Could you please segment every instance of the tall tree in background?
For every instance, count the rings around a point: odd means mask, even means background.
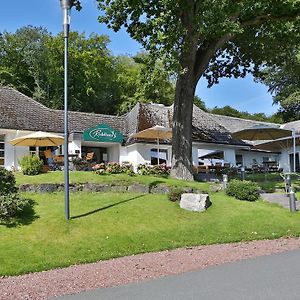
[[[87,37],[77,32],[71,32],[69,40],[69,97],[71,110],[109,114],[125,113],[129,110],[138,102],[154,102],[169,105],[173,103],[175,91],[174,83],[170,79],[169,74],[159,60],[153,65],[149,63],[149,55],[145,53],[138,54],[134,57],[120,56],[115,57],[108,49],[109,40],[107,36],[93,34]],[[63,108],[63,62],[64,48],[62,41],[62,35],[52,35],[42,28],[28,26],[22,28],[13,33],[4,32],[0,37],[0,85],[14,87],[23,93],[51,108],[59,109]]]
[[[300,3],[296,0],[262,0],[258,1],[250,0],[212,0],[166,0],[158,1],[154,0],[140,1],[118,0],[97,0],[100,8],[105,14],[100,16],[100,20],[117,32],[123,25],[129,34],[143,45],[152,55],[165,59],[166,65],[178,72],[176,87],[173,122],[172,167],[171,176],[179,178],[192,180],[192,120],[193,102],[196,86],[199,80],[203,76],[207,77],[210,85],[216,83],[220,77],[235,77],[244,76],[249,72],[254,72],[267,61],[271,63],[274,57],[284,54],[299,41],[299,21]]]
[[[117,58],[117,69],[116,71],[118,79],[117,80],[121,98],[119,112],[122,113],[129,111],[137,102],[145,102],[160,103],[166,105],[170,105],[174,102],[175,89],[175,85],[170,78],[169,72],[166,71],[161,61],[158,60],[152,65],[149,55],[145,53],[141,53],[132,58],[125,56],[121,56]]]
[[[275,104],[280,104],[279,115],[281,115],[284,121],[287,122],[296,120],[300,120],[300,52],[299,47],[296,47],[294,51],[284,60],[278,60],[274,66],[268,66],[261,71],[257,75],[260,81],[265,84],[269,87],[269,91],[274,95],[273,99]]]

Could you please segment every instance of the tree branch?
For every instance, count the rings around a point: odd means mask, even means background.
[[[260,25],[267,21],[281,21],[279,20],[290,21],[295,20],[296,17],[300,16],[300,12],[297,11],[297,12],[291,15],[289,14],[290,15],[273,16],[268,14],[262,15],[257,16],[252,19],[243,21],[239,21],[241,26],[244,27],[256,25]]]
[[[233,37],[233,34],[228,33],[220,38],[212,41],[208,41],[204,42],[203,47],[200,47],[197,51],[196,56],[196,60],[194,70],[194,74],[195,82],[199,82],[198,81],[201,77],[207,68],[211,59],[212,59],[218,49],[220,48],[228,41]]]

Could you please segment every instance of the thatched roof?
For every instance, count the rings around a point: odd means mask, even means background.
[[[0,128],[7,129],[56,132],[59,133],[63,132],[63,111],[50,109],[17,91],[11,88],[5,87],[0,87],[0,107],[1,117]],[[107,115],[90,113],[76,112],[69,112],[69,132],[82,132],[87,129],[101,123],[105,123],[122,132],[127,138],[132,134],[156,125],[168,127],[172,127],[173,110],[173,106],[166,107],[166,106],[159,104],[139,103],[128,113],[122,116]],[[194,105],[193,120],[193,131],[192,133],[193,141],[227,144],[246,145],[242,141],[233,139],[230,133],[245,128],[252,127],[257,124],[269,124],[279,126],[279,124],[268,123],[210,114],[203,111]]]
[[[55,132],[59,133],[64,131],[63,126],[63,110],[58,110],[50,109],[43,105],[19,92],[14,89],[6,87],[0,87],[0,109],[1,117],[0,128],[38,131]],[[125,121],[124,117],[78,112],[69,112],[69,131],[72,132],[76,131],[80,132],[96,124],[105,123],[110,125],[117,129],[122,131],[125,126]]]
[[[275,127],[280,127],[281,124],[266,122],[251,120],[234,117],[225,116],[223,115],[209,114],[216,122],[224,127],[230,132],[234,132],[250,128],[259,125],[265,125]]]

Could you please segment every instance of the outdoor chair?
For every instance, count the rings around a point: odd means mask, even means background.
[[[53,155],[51,150],[49,149],[47,150],[46,150],[43,152],[45,157],[47,161],[48,166],[50,170],[56,170],[56,165],[54,161],[54,155]]]

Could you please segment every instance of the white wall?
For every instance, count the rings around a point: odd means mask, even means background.
[[[125,147],[126,149],[127,150],[123,149],[121,150],[121,154],[122,156],[121,161],[127,161],[131,162],[135,169],[140,164],[150,164],[151,162],[151,157],[150,150],[153,148],[157,148],[157,144],[144,144],[140,143],[138,144],[133,144]],[[171,145],[161,145],[160,144],[159,149],[166,149],[168,152],[167,159],[168,157],[167,164],[167,165],[171,165]],[[126,155],[127,152],[127,157]]]
[[[24,147],[14,146],[7,142],[19,136],[27,134],[29,133],[27,132],[25,133],[21,133],[16,130],[8,132],[3,132],[5,135],[5,152],[4,165],[6,169],[18,169],[20,168],[19,164],[19,160],[24,156],[29,154],[29,147]]]
[[[294,171],[290,169],[290,164],[289,155],[294,153],[293,151],[293,147],[289,147],[291,148],[284,149],[281,151],[280,160],[280,165],[279,163],[280,168],[283,168],[283,171],[286,172],[290,172]],[[300,148],[298,145],[296,148],[296,154],[297,152],[299,156],[300,154]]]
[[[71,142],[69,142],[69,149],[68,149],[71,154],[79,153],[80,158],[81,156],[81,140],[74,140]]]
[[[116,145],[108,147],[107,149],[108,153],[108,161],[113,162],[120,162],[119,156],[120,158],[119,152],[120,154],[120,148],[119,144],[116,144]]]

